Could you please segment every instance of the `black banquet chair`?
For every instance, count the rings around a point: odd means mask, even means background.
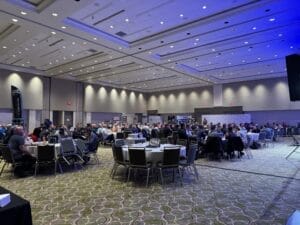
[[[146,161],[146,152],[144,148],[130,148],[128,149],[129,157],[129,162],[128,167],[129,165],[128,172],[128,176],[127,181],[129,181],[130,180],[131,170],[147,170],[146,186],[148,187],[150,172],[152,165],[152,163]]]
[[[206,143],[204,147],[204,151],[209,157],[210,158],[220,160],[223,155],[223,146],[221,138],[217,136],[209,136],[206,141]]]
[[[53,145],[46,145],[42,146],[37,146],[37,154],[35,166],[35,177],[37,174],[38,170],[41,166],[45,166],[53,164],[54,168],[54,174],[56,174],[57,167],[57,163],[55,151],[55,146]]]
[[[3,164],[3,165],[0,172],[0,176],[1,176],[3,172],[5,167],[10,164],[12,165],[13,171],[14,172],[16,167],[18,166],[22,166],[22,163],[20,162],[16,162],[13,157],[13,155],[8,145],[2,145],[1,143],[0,150],[2,158]]]
[[[126,173],[128,170],[128,164],[129,162],[124,160],[123,152],[122,147],[117,145],[114,143],[112,146],[112,151],[114,160],[114,164],[113,166],[110,174],[113,179],[119,166],[124,166],[126,169]]]
[[[181,171],[179,166],[180,154],[180,148],[178,147],[174,148],[164,148],[163,157],[163,161],[158,163],[157,166],[160,172],[160,176],[162,184],[164,184],[163,174],[163,170],[170,169],[174,170],[173,171],[173,182],[175,179],[175,168],[179,173],[181,184],[182,186],[182,176]]]
[[[195,161],[198,148],[198,144],[192,144],[189,146],[189,150],[188,150],[186,159],[180,161],[179,163],[182,169],[183,174],[186,168],[189,169],[193,168],[194,172],[194,174],[197,180],[199,179],[199,177],[197,169],[195,163],[194,165],[194,161]]]

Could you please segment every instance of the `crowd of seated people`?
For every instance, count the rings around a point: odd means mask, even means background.
[[[261,125],[250,123],[245,123],[237,124],[233,123],[229,124],[216,123],[218,124],[207,123],[204,119],[203,123],[198,123],[196,122],[187,124],[183,123],[176,124],[172,123],[153,123],[155,124],[144,123],[130,124],[118,122],[101,122],[97,124],[88,124],[85,126],[78,124],[74,127],[68,127],[63,125],[57,126],[51,123],[45,123],[40,126],[33,129],[32,133],[24,136],[24,130],[19,127],[8,125],[6,126],[0,125],[0,137],[1,143],[10,145],[13,152],[17,159],[27,163],[26,170],[29,169],[34,162],[34,158],[23,148],[24,144],[25,136],[29,138],[33,142],[41,141],[42,142],[48,141],[53,136],[57,137],[58,142],[63,139],[68,137],[85,140],[88,150],[95,150],[98,146],[99,141],[111,143],[115,141],[116,133],[138,133],[146,139],[149,140],[153,138],[167,139],[169,143],[176,144],[177,140],[186,140],[187,146],[189,142],[196,141],[200,147],[205,146],[205,143],[208,137],[217,137],[221,138],[225,141],[233,137],[240,137],[244,144],[247,145],[247,133],[260,133],[265,132],[267,138],[271,135],[274,141],[276,140],[276,134],[280,134],[282,129],[288,129],[287,124],[271,123],[273,124],[268,123]]]

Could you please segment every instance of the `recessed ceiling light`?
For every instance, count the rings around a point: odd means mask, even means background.
[[[215,52],[216,51],[213,47],[212,51]]]
[[[36,46],[33,42],[32,46],[35,47]]]
[[[277,53],[276,55],[275,53],[274,57],[278,57]]]
[[[290,46],[290,49],[293,49],[293,46]]]
[[[96,63],[99,61],[95,60],[93,61]]]
[[[73,42],[72,41],[72,45],[75,45],[77,43]]]
[[[66,26],[63,26],[60,28],[65,29],[66,29]]]
[[[57,33],[53,31],[50,33],[54,35]]]
[[[243,63],[247,62],[245,61],[247,60],[242,60]]]
[[[173,44],[172,46],[171,44],[170,48],[174,48]]]
[[[8,47],[6,46],[1,47],[4,49],[5,49]]]
[[[20,51],[17,53],[22,54],[22,52]]]
[[[166,60],[169,62],[172,60],[170,59]]]
[[[87,43],[88,42],[83,42],[83,45],[86,45]]]
[[[245,40],[244,44],[248,44],[250,42],[246,41]]]
[[[258,28],[254,27],[251,29],[255,30]]]
[[[151,50],[150,52],[149,50],[148,54],[152,54]]]
[[[12,21],[14,22],[18,22],[18,19],[13,18]]]
[[[208,7],[205,5],[201,7],[203,8],[201,9],[206,9]]]
[[[178,15],[182,18],[184,15],[182,14]]]
[[[25,64],[22,64],[22,66],[25,66]]]
[[[23,11],[19,12],[23,15],[27,15],[27,13]]]
[[[97,40],[97,38],[95,37],[92,39]]]
[[[120,50],[122,50],[122,47],[117,48]]]
[[[129,19],[127,18],[126,17],[125,22],[129,22]]]
[[[113,29],[115,27],[112,25],[110,25],[110,28]]]
[[[279,35],[278,33],[278,37],[282,37],[284,35],[280,33]]]
[[[61,47],[65,49],[66,47],[67,46],[63,46]]]
[[[269,21],[271,22],[275,21],[275,18],[270,18]]]
[[[261,60],[261,58],[259,57],[256,59]]]
[[[58,58],[57,60],[56,58],[55,62],[59,62]]]
[[[52,16],[57,17],[59,15],[56,13],[52,13]]]
[[[29,33],[31,31],[27,30],[26,29],[26,33]]]
[[[160,21],[160,24],[163,25],[164,23],[164,21]]]
[[[195,41],[199,41],[199,38],[196,38]]]
[[[71,57],[74,57],[74,54],[71,54]]]
[[[27,51],[30,49],[26,48],[24,49]]]
[[[192,44],[197,45],[197,43],[195,42]]]
[[[16,56],[17,55],[13,55],[11,56],[15,58]]]

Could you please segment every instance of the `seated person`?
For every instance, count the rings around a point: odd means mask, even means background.
[[[86,142],[87,150],[90,152],[94,152],[96,151],[98,147],[99,141],[97,134],[90,129],[88,127],[86,135]]]
[[[32,156],[30,152],[26,149],[25,144],[25,139],[24,134],[23,127],[19,126],[20,127],[16,127],[13,131],[13,135],[10,137],[9,142],[9,146],[12,152],[13,157],[16,162],[22,162],[22,166],[16,167],[14,172],[16,176],[18,176],[22,177],[28,174],[28,172],[33,172],[34,165],[36,161],[36,158]]]

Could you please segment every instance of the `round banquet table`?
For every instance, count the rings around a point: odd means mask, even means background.
[[[145,148],[146,154],[146,159],[148,162],[152,162],[154,166],[157,162],[161,162],[163,159],[163,154],[164,148],[179,147],[180,147],[180,156],[185,157],[186,157],[186,147],[184,146],[175,145],[171,144],[162,144],[158,147],[149,147],[149,142],[144,142],[146,143],[141,143],[130,145],[131,146],[126,145],[122,146],[124,160],[129,160],[128,148],[132,147],[133,148]]]

